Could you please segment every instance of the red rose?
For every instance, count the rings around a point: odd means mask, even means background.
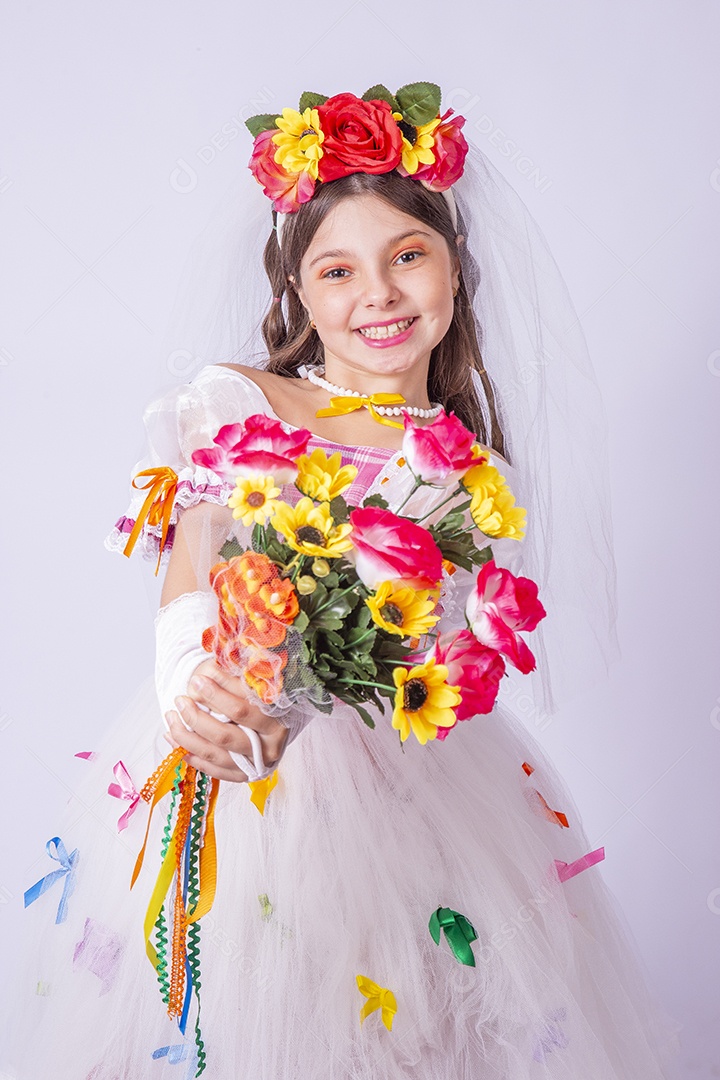
[[[402,136],[389,104],[381,100],[364,101],[351,93],[341,93],[330,98],[317,108],[324,139],[322,146],[323,154],[319,161],[319,180],[327,182],[355,172],[384,173],[398,167],[402,153]]]
[[[272,141],[273,135],[277,133],[276,129],[269,129],[262,132],[255,138],[249,168],[262,187],[265,194],[274,201],[274,207],[278,212],[287,213],[296,211],[299,205],[311,199],[315,186],[315,182],[307,171],[291,174],[274,160],[274,155],[277,150],[276,144]]]
[[[434,191],[442,191],[447,189],[458,180],[462,174],[465,160],[468,150],[468,143],[460,130],[465,122],[465,117],[455,116],[449,119],[452,110],[450,108],[443,116],[440,123],[433,133],[435,141],[433,151],[436,161],[430,165],[421,165],[412,178],[422,180],[427,187]]]

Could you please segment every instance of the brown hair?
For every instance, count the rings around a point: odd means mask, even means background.
[[[343,199],[362,194],[373,194],[437,231],[445,238],[452,256],[457,254],[456,234],[444,196],[393,171],[382,174],[354,173],[331,182],[318,184],[312,198],[284,220],[281,251],[274,228],[265,246],[263,260],[275,297],[281,297],[287,291],[287,320],[279,302],[274,301],[262,323],[262,333],[269,355],[267,370],[284,376],[297,377],[298,366],[323,364],[323,346],[289,277],[300,283],[300,263],[319,226],[329,211]],[[463,253],[463,271],[455,300],[453,319],[444,337],[432,350],[428,375],[429,400],[441,402],[448,412],[453,411],[483,444],[505,456],[503,433],[499,423],[492,384],[483,364],[467,277],[478,282],[480,273],[466,247]],[[489,438],[483,405],[478,398],[472,378],[473,369],[480,373],[490,422]],[[459,214],[459,233],[463,233],[464,225]]]

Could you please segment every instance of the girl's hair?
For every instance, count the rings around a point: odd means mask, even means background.
[[[265,246],[263,260],[275,298],[287,293],[287,322],[280,302],[273,302],[262,324],[262,333],[269,355],[267,370],[284,376],[297,377],[298,367],[323,363],[323,346],[289,278],[300,284],[300,263],[316,232],[328,212],[343,199],[363,194],[378,195],[391,205],[437,231],[446,239],[452,258],[458,253],[456,235],[445,198],[416,181],[412,181],[394,171],[382,174],[355,173],[317,186],[313,197],[284,219],[281,251],[274,228]],[[444,337],[432,350],[428,376],[429,400],[441,402],[448,412],[453,411],[483,444],[505,456],[504,439],[498,418],[493,388],[483,363],[472,306],[472,292],[468,291],[467,275],[463,272],[455,299],[453,319]],[[490,423],[489,435],[482,404],[478,398],[472,376],[473,369],[480,372]],[[470,253],[466,249],[463,262],[475,282],[479,280],[479,273]],[[463,233],[464,223],[459,218],[459,232]]]

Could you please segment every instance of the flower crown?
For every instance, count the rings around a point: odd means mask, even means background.
[[[397,170],[400,174],[420,181],[432,191],[444,192],[461,177],[468,146],[461,129],[466,120],[449,109],[440,115],[441,93],[439,85],[419,81],[402,86],[394,95],[382,84],[374,85],[360,98],[351,93],[341,93],[329,98],[307,91],[301,95],[298,109],[284,108],[281,115],[257,114],[244,122],[255,139],[249,167],[278,212],[292,213],[312,197],[317,182],[328,182],[356,172],[378,174]]]

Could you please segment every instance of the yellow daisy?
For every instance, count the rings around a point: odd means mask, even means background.
[[[328,502],[348,489],[357,475],[357,468],[353,465],[342,466],[342,454],[338,451],[328,457],[321,448],[315,448],[309,456],[305,454],[299,457],[296,463],[299,470],[296,485],[303,494],[316,501]]]
[[[302,114],[292,108],[283,108],[281,117],[276,118],[275,123],[280,130],[272,135],[272,141],[278,146],[273,159],[289,173],[309,172],[314,181],[318,179],[318,163],[323,154],[322,145],[324,137],[320,127],[319,115],[316,109],[306,108]]]
[[[228,504],[233,510],[233,517],[242,520],[242,524],[246,527],[252,524],[264,525],[270,516],[276,511],[279,504],[275,501],[280,494],[280,489],[276,487],[272,476],[263,475],[248,477],[237,477],[234,490],[228,499]]]
[[[381,584],[373,595],[365,600],[370,609],[374,622],[388,632],[402,636],[423,637],[440,618],[431,614],[437,602],[438,591],[416,590],[405,586],[395,585],[389,581]]]
[[[347,523],[335,525],[326,502],[316,507],[310,498],[304,496],[293,508],[285,503],[280,503],[271,523],[286,539],[290,547],[304,555],[329,558],[337,558],[352,547],[352,543],[349,537],[353,527]]]
[[[412,175],[416,172],[420,165],[433,164],[436,158],[432,148],[435,142],[433,132],[440,123],[440,117],[437,117],[427,123],[414,128],[415,134],[413,143],[407,138],[406,131],[413,131],[413,126],[406,123],[400,125],[402,134],[402,165],[408,174]],[[393,116],[397,120],[402,120],[402,114],[394,112]]]
[[[461,702],[459,687],[447,685],[448,667],[437,663],[431,658],[424,663],[411,668],[398,667],[393,670],[393,679],[397,689],[391,727],[399,730],[402,743],[408,738],[411,730],[422,745],[436,738],[439,727],[450,728],[457,722],[453,709]]]
[[[507,537],[520,540],[525,536],[526,512],[523,508],[515,506],[515,499],[504,478],[495,467],[488,464],[479,464],[471,467],[460,481],[471,496],[470,514],[476,527],[486,534],[499,539]]]

